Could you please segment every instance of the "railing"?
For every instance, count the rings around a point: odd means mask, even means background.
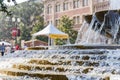
[[[105,1],[103,2],[95,3],[93,7],[94,12],[102,11],[107,10],[109,10],[110,5],[109,1]]]

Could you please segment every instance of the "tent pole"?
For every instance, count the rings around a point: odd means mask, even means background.
[[[50,36],[48,36],[48,48],[50,45]]]
[[[68,37],[67,40],[67,44],[70,44],[70,41]]]
[[[32,39],[32,45],[34,48],[34,42],[35,36],[33,36]]]
[[[51,46],[53,46],[53,39],[51,37]]]
[[[53,39],[53,44],[55,47],[55,39]]]

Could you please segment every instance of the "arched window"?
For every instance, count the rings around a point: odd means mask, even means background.
[[[80,6],[80,0],[73,0],[73,8],[79,8]]]
[[[58,26],[60,21],[61,20],[57,19],[55,21],[55,26]]]
[[[83,6],[88,6],[88,0],[83,0]]]
[[[63,9],[64,11],[69,9],[69,1],[68,3],[67,1],[63,3]]]
[[[80,16],[77,16],[77,24],[81,23],[80,22]]]
[[[80,24],[80,16],[74,16],[73,19],[74,23],[76,24]]]
[[[76,17],[73,17],[74,24],[76,24]]]
[[[47,13],[50,14],[52,13],[52,6],[50,5],[48,5],[47,9]]]
[[[55,10],[56,12],[60,12],[60,4],[58,3],[57,2]]]
[[[51,21],[53,20],[48,20],[47,23],[47,25],[53,22]]]

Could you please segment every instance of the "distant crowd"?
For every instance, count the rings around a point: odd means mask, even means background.
[[[18,50],[22,50],[22,48],[20,48],[20,46],[18,44],[14,46],[6,45],[5,46],[3,42],[2,45],[0,45],[1,56],[3,56],[10,53],[14,53],[14,51]],[[26,48],[26,47],[27,46],[23,47]]]

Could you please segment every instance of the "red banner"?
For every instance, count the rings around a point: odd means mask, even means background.
[[[12,28],[12,37],[14,38],[18,36],[20,36],[20,29],[18,29],[15,27],[16,28]]]
[[[12,36],[14,39],[17,35],[17,28],[12,28]]]

